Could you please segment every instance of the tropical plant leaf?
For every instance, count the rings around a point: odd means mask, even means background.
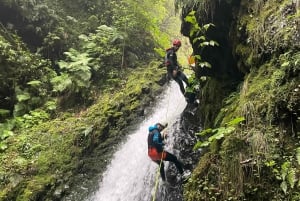
[[[290,186],[292,187],[290,188],[294,188],[294,187],[297,180],[296,176],[296,172],[294,168],[293,168],[289,170],[287,176],[287,181],[288,181]]]
[[[23,92],[22,94],[18,94],[17,96],[17,100],[20,102],[28,100],[31,98],[30,94],[27,92]]]
[[[192,42],[193,42],[193,44],[197,42],[198,41],[205,41],[206,39],[206,37],[205,36],[202,36],[194,38]]]
[[[51,111],[56,109],[57,108],[57,104],[56,101],[47,101],[45,104],[46,108]]]
[[[296,158],[298,162],[298,165],[300,165],[300,148],[299,146],[296,150]]]
[[[209,40],[209,45],[212,46],[220,46],[218,45],[220,44],[215,41],[211,40],[210,42]]]
[[[284,193],[286,194],[287,192],[287,185],[286,181],[283,181],[280,186]]]
[[[209,146],[210,142],[208,141],[203,141],[205,142],[198,141],[194,146],[194,148],[192,149],[196,150],[200,148]]]
[[[9,114],[11,112],[8,110],[4,109],[0,109],[0,116]]]
[[[184,20],[187,22],[188,22],[194,25],[197,24],[198,24],[195,16],[195,11],[193,11],[189,12],[189,13],[185,18]]]
[[[290,63],[291,62],[287,61],[282,64],[281,65],[282,67],[286,67],[290,65]]]
[[[202,27],[207,31],[210,27],[214,27],[215,25],[211,23],[207,24],[206,24]]]
[[[211,68],[212,67],[210,63],[206,62],[199,62],[198,65],[203,68],[206,67]]]
[[[223,138],[224,137],[224,133],[218,132],[218,133],[208,138],[208,141],[211,142],[215,140],[218,140]]]
[[[7,149],[8,148],[7,144],[6,144],[2,142],[0,142],[0,150],[3,151]]]
[[[199,55],[195,55],[195,58],[200,61],[201,61],[201,56]]]
[[[29,85],[34,86],[40,86],[42,82],[38,80],[34,80],[26,83]]]
[[[284,181],[288,173],[288,171],[291,165],[290,162],[284,162],[281,166],[281,176]]]
[[[228,126],[235,126],[244,121],[245,121],[245,118],[243,117],[238,117],[232,120],[228,123]]]
[[[92,134],[93,129],[93,126],[91,126],[87,128],[84,130],[84,135],[85,137],[89,135],[91,132]]]
[[[7,138],[8,137],[12,136],[14,133],[13,132],[8,130],[4,130],[2,134],[0,135],[0,139],[3,140]]]
[[[209,46],[211,44],[207,41],[201,43],[200,42],[199,47],[201,47]]]
[[[209,128],[207,129],[206,129],[200,132],[201,133],[196,133],[196,135],[203,136],[209,134],[211,134],[213,130],[214,129]]]
[[[51,82],[53,85],[53,91],[57,92],[61,92],[65,91],[65,90],[70,88],[72,84],[72,80],[69,78],[68,74],[64,73],[63,72],[60,76],[54,77],[51,81]]]

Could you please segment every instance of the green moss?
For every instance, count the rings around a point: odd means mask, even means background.
[[[53,193],[58,180],[69,180],[72,174],[81,163],[79,162],[89,157],[84,155],[90,150],[99,147],[99,152],[103,152],[101,161],[107,161],[108,154],[113,151],[113,147],[107,144],[115,143],[121,139],[120,132],[129,122],[137,118],[137,114],[132,112],[141,106],[145,97],[155,95],[160,88],[156,83],[162,76],[165,72],[161,69],[157,68],[158,63],[152,63],[148,68],[146,67],[130,72],[125,85],[121,88],[103,93],[96,103],[90,107],[78,113],[65,113],[55,119],[37,125],[33,127],[18,131],[16,131],[17,135],[8,139],[9,146],[7,150],[0,154],[1,161],[0,171],[5,171],[8,178],[17,173],[24,175],[24,180],[20,181],[17,188],[12,187],[10,180],[6,179],[6,183],[1,183],[0,189],[1,193],[1,200],[5,200],[10,197],[14,197],[17,200],[37,200],[46,197],[51,198],[51,192]],[[97,162],[98,169],[105,168],[106,162],[101,163]],[[143,91],[148,88],[147,93]],[[104,151],[100,151],[102,147]]]
[[[199,162],[196,168],[195,168],[191,177],[188,181],[184,186],[184,196],[186,201],[201,200],[205,200],[210,198],[211,197],[211,193],[216,190],[211,184],[211,180],[209,179],[213,179],[214,175],[218,173],[218,169],[215,165],[216,160],[217,162],[218,156],[210,153],[207,153],[201,157]]]
[[[200,106],[201,114],[204,116],[202,116],[204,128],[207,128],[212,127],[215,118],[219,110],[222,106],[222,100],[227,92],[224,88],[223,83],[221,83],[217,80],[212,78],[209,78],[205,83],[201,91],[200,99],[202,104]]]
[[[255,200],[260,199],[267,200],[272,199],[279,200],[286,196],[283,192],[280,186],[281,182],[276,181],[275,177],[282,177],[277,172],[283,168],[279,165],[275,165],[275,168],[267,165],[269,161],[276,161],[275,164],[281,164],[285,162],[285,158],[289,158],[296,146],[292,141],[296,139],[292,128],[296,125],[291,125],[288,119],[290,111],[298,113],[295,107],[300,100],[292,91],[296,88],[299,81],[299,76],[295,76],[294,72],[298,71],[299,66],[296,67],[298,54],[289,52],[280,56],[279,59],[273,59],[256,69],[253,69],[246,78],[239,92],[233,93],[223,101],[223,107],[215,120],[215,124],[224,125],[231,117],[244,116],[246,120],[245,124],[224,140],[221,145],[217,144],[211,145],[211,149],[209,153],[220,154],[220,161],[213,163],[210,167],[199,165],[195,170],[196,173],[200,168],[202,173],[206,173],[209,181],[191,181],[191,186],[198,184],[207,186],[206,191],[202,186],[193,190],[189,189],[187,190],[191,196],[187,195],[188,199],[192,200],[196,198],[200,200],[210,192],[210,195],[221,200],[231,199],[236,200]],[[221,177],[208,177],[211,166],[218,166]],[[289,197],[297,197],[296,190],[289,187],[288,184]],[[211,184],[220,190],[218,192],[209,191]],[[288,99],[292,100],[294,106],[289,110],[290,103]],[[295,158],[293,158],[294,163],[296,168]],[[292,173],[295,169],[290,170]],[[202,195],[202,198],[197,195]]]
[[[41,199],[42,196],[43,198],[43,194],[47,194],[47,189],[49,189],[54,185],[55,181],[55,179],[53,175],[40,175],[40,176],[32,178],[30,181],[28,181],[26,188],[22,194],[17,197],[16,201],[31,200],[37,200]]]
[[[292,9],[293,5],[291,1],[287,0],[279,2],[277,1],[270,0],[265,2],[263,1],[255,1],[249,4],[253,9],[253,13],[250,14],[251,17],[249,19],[248,15],[244,15],[240,23],[246,25],[246,31],[249,37],[248,39],[253,49],[254,56],[259,53],[260,55],[273,53],[273,51],[277,51],[281,48],[287,49],[292,48],[297,46],[297,40],[295,36],[297,32],[296,28],[291,24],[297,23],[296,12],[287,12],[287,10]]]

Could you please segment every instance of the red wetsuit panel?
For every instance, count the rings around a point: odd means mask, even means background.
[[[160,152],[157,152],[156,148],[149,148],[148,151],[148,156],[154,161],[164,160],[166,157],[166,152],[163,152],[165,151],[158,153]]]

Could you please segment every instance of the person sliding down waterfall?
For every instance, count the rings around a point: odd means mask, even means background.
[[[165,125],[164,125],[160,123],[156,123],[155,125],[149,127],[148,142],[148,156],[156,163],[160,166],[160,174],[163,181],[166,181],[166,178],[164,169],[164,165],[163,161],[169,161],[174,163],[176,167],[180,174],[184,177],[189,176],[182,173],[184,173],[183,168],[181,163],[177,158],[176,156],[168,152],[163,149],[164,144],[163,141],[164,140],[166,136],[161,133],[162,130],[166,128],[167,124]]]
[[[179,68],[177,57],[176,53],[181,46],[181,41],[177,39],[176,39],[174,40],[173,41],[173,46],[170,48],[166,50],[165,61],[165,65],[167,68],[167,73],[168,79],[174,79],[179,85],[181,91],[184,96],[185,93],[185,89],[182,81],[184,81],[188,87],[189,85],[188,80],[186,76]]]

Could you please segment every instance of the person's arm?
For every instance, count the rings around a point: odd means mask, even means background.
[[[168,123],[164,123],[166,124],[162,124],[162,128],[161,133],[162,140],[165,140],[167,137],[167,131],[166,133],[165,129],[168,125]]]

